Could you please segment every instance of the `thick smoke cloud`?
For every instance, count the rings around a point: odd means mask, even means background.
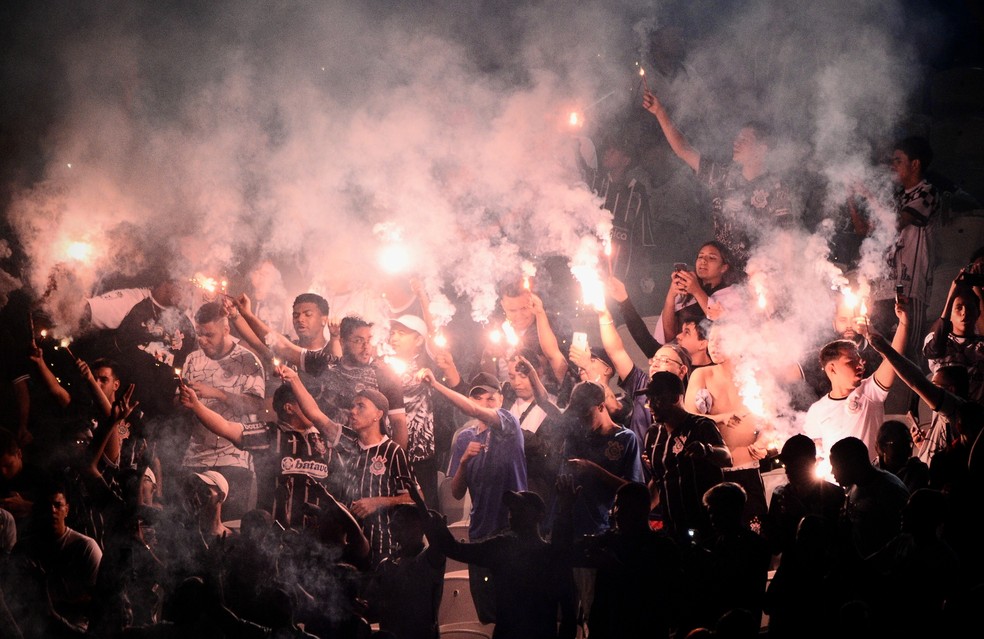
[[[774,123],[779,139],[776,167],[798,178],[800,205],[810,206],[807,231],[775,235],[754,257],[769,296],[784,296],[782,323],[755,367],[763,392],[775,386],[768,373],[797,356],[834,310],[829,288],[843,283],[825,248],[830,227],[815,222],[833,213],[858,179],[886,188],[885,174],[870,164],[903,117],[909,92],[918,80],[913,53],[901,37],[909,19],[932,25],[934,16],[904,17],[900,3],[843,1],[759,2],[536,2],[303,3],[299,2],[131,3],[88,6],[40,15],[59,69],[59,113],[43,145],[48,161],[41,182],[21,185],[10,209],[11,223],[30,260],[29,285],[48,294],[49,309],[66,332],[77,322],[78,300],[98,289],[107,274],[132,274],[162,263],[175,275],[245,276],[265,260],[276,265],[288,294],[311,289],[325,294],[338,312],[382,313],[372,293],[384,277],[377,254],[396,244],[410,249],[410,270],[424,281],[445,320],[454,312],[441,287],[469,299],[474,319],[483,320],[495,310],[495,281],[518,273],[521,260],[561,254],[578,266],[597,264],[599,243],[594,239],[609,217],[579,178],[574,159],[575,133],[596,134],[600,124],[637,110],[637,61],[649,67],[649,86],[664,98],[674,120],[695,146],[708,153],[727,149],[740,124],[751,119]],[[886,218],[865,244],[861,270],[869,279],[878,276],[894,223]],[[588,129],[574,132],[567,121],[571,110],[586,114]]]

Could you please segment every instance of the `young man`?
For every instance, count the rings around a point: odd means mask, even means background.
[[[622,427],[612,420],[606,405],[606,392],[600,384],[593,382],[581,382],[573,388],[567,412],[575,421],[564,445],[563,458],[581,489],[574,504],[574,534],[578,536],[602,533],[610,527],[609,517],[616,491],[627,482],[643,482],[640,441],[633,431]]]
[[[710,192],[713,199],[713,217],[716,239],[724,244],[734,255],[739,265],[743,266],[754,243],[763,229],[778,226],[790,227],[794,219],[789,190],[783,180],[769,171],[769,153],[773,146],[772,133],[767,125],[757,122],[747,122],[734,138],[732,162],[713,160],[705,157],[691,145],[670,119],[660,100],[652,92],[644,91],[643,106],[655,116],[674,153],[696,173],[698,179]]]
[[[436,462],[435,399],[431,387],[418,378],[417,373],[424,368],[430,368],[427,325],[424,319],[415,315],[403,315],[390,321],[389,343],[396,358],[406,364],[406,370],[399,374],[399,380],[402,386],[407,425],[407,442],[406,453],[414,474],[429,505],[436,508],[438,503],[437,467]],[[437,358],[443,364],[442,371],[449,386],[456,387],[461,381],[453,360],[447,356]]]
[[[411,502],[407,486],[416,482],[403,449],[385,434],[385,422],[389,409],[387,398],[377,390],[364,389],[357,392],[350,411],[348,426],[356,434],[358,451],[350,469],[351,511],[362,523],[363,529],[370,543],[370,566],[374,567],[393,551],[393,541],[390,529],[392,508],[399,504]]]
[[[656,372],[644,392],[655,422],[647,434],[645,445],[646,455],[652,468],[652,478],[649,485],[652,496],[658,494],[664,522],[669,533],[680,543],[689,543],[696,532],[709,534],[709,525],[703,509],[702,498],[707,489],[722,481],[722,469],[731,466],[731,456],[713,420],[689,413],[683,407],[683,382],[671,372]]]
[[[913,135],[895,143],[890,164],[893,179],[897,186],[894,203],[897,232],[894,244],[889,250],[887,256],[888,276],[874,284],[872,291],[873,306],[872,311],[874,326],[886,336],[892,323],[891,310],[896,286],[902,286],[904,295],[909,299],[910,319],[914,325],[910,328],[908,341],[900,352],[916,362],[925,331],[923,325],[932,279],[932,270],[936,260],[936,228],[940,199],[936,188],[926,180],[925,174],[934,155],[927,139]],[[873,193],[865,191],[861,194],[873,206],[879,206]]]
[[[373,324],[355,316],[347,316],[341,320],[339,331],[343,356],[339,359],[324,351],[307,351],[301,362],[300,370],[315,377],[316,388],[311,389],[320,409],[333,420],[340,423],[346,422],[357,391],[364,388],[378,390],[386,396],[389,405],[388,420],[391,438],[404,449],[408,443],[407,419],[402,385],[390,368],[374,357]]]
[[[316,422],[308,418],[308,414],[317,414],[317,406],[292,369],[283,365],[277,372],[286,382],[275,392],[273,404],[279,420],[275,423],[232,423],[204,405],[190,386],[182,385],[180,402],[194,414],[205,428],[231,442],[236,446],[252,453],[257,470],[257,506],[272,513],[274,520],[286,529],[316,529],[318,525],[318,512],[325,509],[341,508],[333,495],[341,495],[344,488],[339,481],[343,474],[334,448],[341,437],[341,426],[325,417]],[[346,514],[351,519],[350,542],[364,544],[362,555],[368,554],[368,545],[357,522]]]
[[[210,302],[201,306],[195,314],[198,349],[189,355],[182,372],[182,382],[192,388],[205,405],[229,421],[243,423],[255,422],[262,407],[265,390],[263,369],[257,357],[234,340],[231,335],[229,323],[223,306],[217,302]],[[249,454],[196,422],[193,426],[189,443],[181,465],[189,472],[201,472],[215,470],[223,474],[232,487],[229,500],[226,504],[226,517],[237,520],[251,508],[250,497],[253,476]]]
[[[471,498],[472,506],[469,516],[469,541],[476,542],[487,539],[509,527],[509,512],[502,498],[504,491],[527,491],[527,471],[523,436],[517,418],[502,408],[502,396],[498,383],[492,375],[481,373],[473,378],[467,398],[439,383],[430,370],[420,370],[421,379],[430,385],[466,415],[473,418],[455,438],[447,475],[452,478],[452,495],[457,499],[463,499],[467,491]],[[469,567],[469,577],[472,594],[480,620],[484,623],[495,622],[495,595],[492,589],[489,572],[476,567]]]
[[[820,352],[820,364],[831,383],[831,391],[812,405],[807,412],[803,433],[815,440],[821,440],[822,449],[829,450],[832,445],[841,439],[852,436],[861,439],[871,451],[875,450],[877,430],[884,420],[885,411],[884,404],[896,375],[891,363],[884,361],[870,377],[863,378],[864,365],[855,342],[848,340],[836,340],[824,346]],[[899,323],[891,345],[899,352],[905,347],[908,331],[908,313],[903,299],[896,305],[895,310]]]

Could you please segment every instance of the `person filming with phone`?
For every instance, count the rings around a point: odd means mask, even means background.
[[[733,285],[739,275],[731,255],[727,248],[717,241],[708,241],[701,246],[696,257],[694,271],[690,271],[686,264],[676,264],[671,275],[671,280],[659,321],[654,330],[654,338],[661,343],[665,343],[680,333],[682,323],[681,318],[685,311],[692,315],[696,314],[707,317],[713,321],[719,319],[727,309],[735,306],[739,298],[738,290]]]

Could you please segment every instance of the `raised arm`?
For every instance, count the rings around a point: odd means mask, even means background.
[[[892,348],[900,353],[904,351],[908,336],[908,300],[902,299],[895,305],[895,312],[899,321],[897,329],[892,342]],[[895,369],[891,363],[886,359],[879,365],[874,374],[876,382],[882,387],[887,389],[891,387],[895,379],[896,374]]]
[[[701,154],[693,148],[685,137],[676,127],[670,119],[664,107],[655,94],[647,90],[643,94],[643,106],[656,117],[665,136],[675,154],[689,166],[696,173],[699,169]]]
[[[635,365],[625,348],[621,338],[614,326],[614,321],[609,311],[605,309],[599,313],[599,329],[603,346],[615,367],[616,374],[623,379],[627,378]]]
[[[37,367],[40,376],[43,383],[55,400],[58,405],[63,408],[68,406],[71,402],[71,397],[67,390],[62,387],[45,362],[41,348],[35,345],[32,350],[30,357]]]
[[[496,410],[480,406],[467,397],[441,384],[429,369],[421,369],[417,374],[421,380],[428,384],[439,393],[444,396],[457,408],[469,417],[478,419],[492,428],[501,429],[500,417]]]
[[[289,384],[297,400],[302,413],[316,426],[326,441],[333,445],[339,441],[342,426],[332,420],[321,410],[316,401],[306,388],[294,369],[284,364],[275,369],[275,374]]]
[[[647,358],[651,358],[662,345],[652,334],[629,297],[623,282],[613,276],[608,279],[606,286],[607,293],[618,303],[629,334]]]
[[[242,339],[247,347],[259,357],[268,362],[273,356],[272,352],[254,330],[244,316],[241,308],[250,308],[250,302],[247,294],[242,294],[239,298],[235,299],[228,297],[223,298],[223,305],[226,311],[231,325]]]
[[[99,462],[109,446],[114,445],[110,443],[115,439],[116,453],[116,459],[119,459],[119,438],[118,427],[128,419],[139,403],[132,399],[135,387],[130,383],[122,398],[110,407],[110,411],[100,419],[93,437],[93,441],[89,449],[89,458],[84,470],[93,478],[100,478],[101,474],[98,468]]]
[[[112,409],[112,404],[105,394],[92,373],[91,369],[86,362],[81,359],[77,359],[76,363],[79,369],[81,375],[88,385],[91,394],[99,409],[100,414],[104,416],[110,416]]]
[[[559,344],[543,305],[541,298],[535,294],[531,294],[531,302],[537,328],[537,334],[540,347],[549,362],[551,371],[558,382],[563,381],[568,369],[568,361],[560,349]]]
[[[284,336],[272,330],[252,311],[250,298],[244,292],[234,301],[240,312],[241,318],[256,337],[264,349],[277,355],[294,366],[301,366],[301,359],[305,350],[292,342]],[[272,333],[274,343],[268,347],[267,343]],[[239,327],[238,320],[236,324],[238,331]]]
[[[891,366],[902,380],[906,384],[922,398],[932,410],[937,410],[942,406],[944,397],[947,391],[935,385],[927,378],[918,365],[905,357],[881,335],[872,331],[869,336],[869,340],[873,348],[884,357],[883,366],[886,362]]]
[[[242,445],[243,424],[229,422],[220,415],[202,404],[193,388],[181,382],[180,387],[180,399],[183,406],[191,410],[204,427],[215,434],[228,440],[238,447]]]

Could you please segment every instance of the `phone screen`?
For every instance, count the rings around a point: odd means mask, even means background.
[[[676,262],[678,263],[674,263],[674,267],[673,268],[674,272],[683,271],[687,271],[688,267],[686,263],[682,263]]]
[[[572,346],[580,350],[588,350],[587,334],[583,332],[574,332],[572,339]]]

